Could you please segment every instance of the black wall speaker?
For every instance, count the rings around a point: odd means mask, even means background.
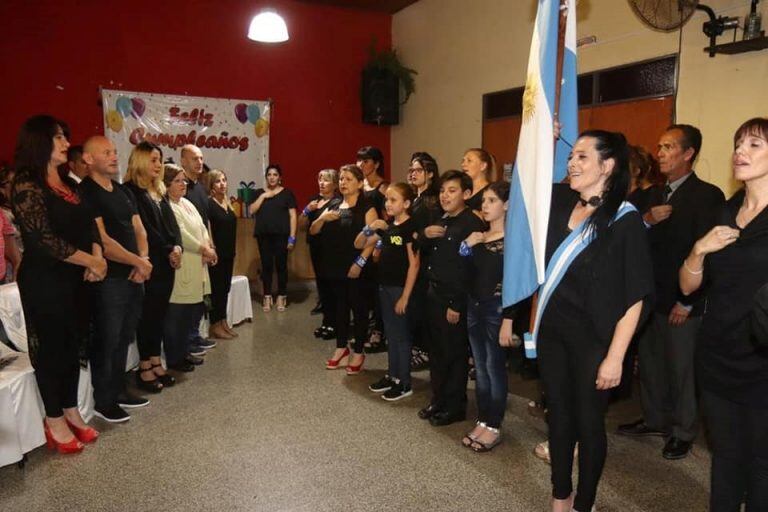
[[[395,125],[399,123],[399,111],[400,107],[399,94],[399,79],[392,73],[385,69],[369,69],[362,72],[361,96],[362,104],[363,122],[368,124],[385,125]]]

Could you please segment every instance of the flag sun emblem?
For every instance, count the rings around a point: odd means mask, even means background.
[[[539,84],[538,77],[530,73],[527,80],[525,90],[523,96],[523,121],[528,122],[533,116],[535,112],[536,97],[539,92]]]

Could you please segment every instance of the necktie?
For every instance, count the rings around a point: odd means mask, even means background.
[[[666,203],[669,201],[670,195],[671,195],[673,191],[669,184],[668,183],[665,187],[664,192],[664,203]]]

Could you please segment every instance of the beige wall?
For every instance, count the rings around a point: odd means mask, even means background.
[[[523,85],[535,12],[535,0],[421,0],[393,16],[393,43],[405,63],[419,72],[416,81],[417,91],[403,108],[400,126],[392,128],[391,139],[393,179],[403,179],[411,152],[426,149],[437,158],[442,170],[458,167],[464,149],[481,144],[482,94]],[[698,125],[704,134],[704,145],[697,167],[699,174],[729,192],[734,190],[729,167],[732,134],[741,122],[755,115],[768,116],[768,50],[733,56],[719,55],[711,59],[702,50],[709,42],[700,27],[707,17],[703,12],[697,12],[684,28],[678,106],[678,121]],[[676,53],[679,33],[654,32],[638,20],[625,0],[581,0],[579,6],[578,37],[595,35],[599,43],[579,50],[579,73]],[[749,0],[706,0],[718,14],[743,17],[748,11]],[[768,26],[768,2],[761,2],[764,24]],[[726,42],[725,36],[717,42]]]

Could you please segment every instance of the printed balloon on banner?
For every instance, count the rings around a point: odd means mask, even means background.
[[[236,119],[241,123],[245,124],[248,120],[248,111],[247,113],[248,106],[244,103],[240,103],[236,105],[234,110]]]
[[[121,96],[117,98],[115,105],[116,105],[116,110],[124,117],[130,115],[133,109],[133,105],[131,99],[125,96]]]
[[[247,113],[248,121],[255,124],[261,117],[261,113],[258,104],[252,104],[247,106]]]
[[[108,110],[106,117],[106,123],[109,128],[114,132],[120,132],[123,127],[123,118],[119,111],[113,110]]]
[[[137,119],[143,116],[146,106],[144,101],[140,98],[135,97],[131,99],[132,109],[132,113],[133,117]]]
[[[269,131],[269,123],[266,119],[262,118],[255,122],[254,132],[258,138],[264,137]]]

